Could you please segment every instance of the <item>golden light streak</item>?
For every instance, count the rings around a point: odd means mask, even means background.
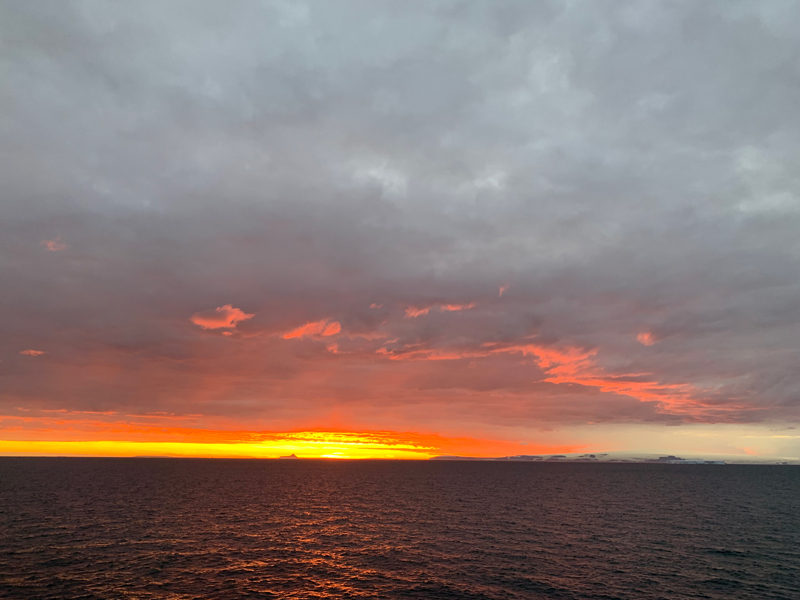
[[[272,441],[264,443],[214,443],[113,441],[104,440],[100,441],[0,441],[0,454],[27,455],[119,456],[159,456],[225,458],[277,458],[294,454],[303,458],[376,459],[427,459],[436,454],[433,448],[417,447],[405,447],[401,445],[387,445],[381,446],[365,443],[354,443],[331,441]]]

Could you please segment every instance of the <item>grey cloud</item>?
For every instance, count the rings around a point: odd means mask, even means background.
[[[49,2],[0,4],[2,162],[0,166],[0,332],[0,395],[4,406],[18,406],[21,399],[51,408],[109,407],[243,415],[311,414],[335,400],[391,407],[425,401],[446,406],[459,404],[477,420],[512,418],[569,422],[691,419],[639,401],[577,386],[556,403],[541,368],[492,357],[425,365],[390,361],[375,354],[380,347],[474,351],[492,343],[519,344],[535,335],[540,344],[590,349],[609,377],[648,372],[660,384],[694,384],[698,401],[714,408],[697,419],[749,421],[800,419],[800,389],[797,382],[800,332],[800,114],[798,3],[748,2],[321,2]],[[386,333],[386,338],[341,340],[342,355],[333,355],[316,339],[281,346],[275,334],[324,318],[337,319],[350,334]],[[257,316],[238,325],[236,341],[195,331],[188,317],[228,303]],[[477,302],[474,310],[403,320],[404,307]],[[368,364],[388,375],[393,387],[368,379],[352,384]],[[201,393],[197,373],[217,373],[220,388]],[[19,350],[45,348],[49,354],[23,365]],[[59,238],[65,250],[48,253],[40,242]],[[635,340],[645,330],[657,343],[646,347]],[[304,387],[302,378],[324,371],[318,383]],[[104,375],[71,385],[102,366]]]

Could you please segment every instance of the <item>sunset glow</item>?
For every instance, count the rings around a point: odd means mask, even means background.
[[[0,454],[36,455],[41,454],[109,456],[165,456],[239,458],[277,458],[294,454],[300,458],[362,459],[425,459],[444,454],[456,454],[472,456],[500,456],[509,454],[574,452],[582,448],[573,446],[523,446],[507,442],[406,433],[384,432],[337,432],[313,431],[277,433],[210,431],[179,428],[137,427],[126,431],[125,427],[86,422],[75,424],[85,429],[79,433],[72,428],[40,430],[48,439],[0,440]],[[70,439],[76,437],[89,437],[94,439]],[[119,439],[106,439],[113,436]]]
[[[796,33],[771,3],[654,4],[494,3],[386,3],[268,2],[239,7],[210,3],[195,11],[163,3],[64,3],[12,3],[2,19],[10,49],[1,58],[7,160],[0,162],[0,430],[1,452],[121,454],[428,458],[439,454],[510,455],[582,451],[753,452],[800,458],[799,341],[800,191],[792,62]]]

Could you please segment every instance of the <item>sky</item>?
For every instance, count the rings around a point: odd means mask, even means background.
[[[346,1],[2,1],[0,15],[0,453],[235,456],[426,457],[438,454],[500,455],[603,451],[633,451],[800,458],[800,33],[800,3],[793,1]]]

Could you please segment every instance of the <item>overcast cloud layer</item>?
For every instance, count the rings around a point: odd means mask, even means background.
[[[266,428],[347,426],[434,431],[508,426],[537,428],[599,423],[795,423],[800,414],[800,2],[412,2],[192,2],[0,2],[0,338],[0,415],[37,414],[56,410],[193,417],[211,425]]]

